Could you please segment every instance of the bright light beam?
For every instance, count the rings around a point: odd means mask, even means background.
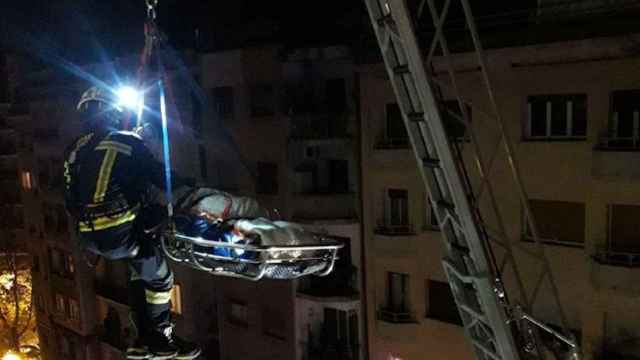
[[[140,106],[141,97],[141,93],[137,90],[129,86],[125,86],[120,88],[116,91],[117,101],[117,105],[118,107],[136,111],[137,112]]]

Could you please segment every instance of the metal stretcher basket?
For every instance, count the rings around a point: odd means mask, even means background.
[[[329,236],[317,235],[318,243],[314,244],[278,246],[267,246],[247,244],[237,244],[210,240],[199,237],[188,236],[172,230],[164,231],[161,241],[162,249],[169,258],[177,262],[185,264],[199,270],[208,272],[214,275],[241,278],[256,281],[263,278],[276,279],[293,279],[308,275],[326,276],[333,270],[338,254],[338,250],[345,245]],[[229,253],[237,255],[223,256],[214,254],[214,249],[229,249]]]

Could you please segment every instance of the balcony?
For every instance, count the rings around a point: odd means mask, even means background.
[[[592,166],[592,175],[597,178],[609,178],[614,177],[619,178],[636,179],[640,178],[640,167],[634,166],[629,166],[629,164],[637,164],[640,160],[640,136],[624,137],[616,137],[604,136],[600,138],[599,144],[595,148],[593,155]]]
[[[413,224],[390,224],[387,220],[378,221],[378,224],[374,230],[375,234],[386,236],[411,236],[416,234]]]
[[[378,310],[377,316],[378,320],[389,323],[396,324],[413,324],[417,323],[415,313],[405,310],[394,310],[387,307],[383,307]]]
[[[293,140],[316,140],[339,139],[348,139],[352,137],[347,130],[347,125],[349,121],[349,115],[346,113],[341,113],[337,114],[302,114],[293,116],[291,122],[291,129],[290,138]]]
[[[126,288],[113,285],[103,281],[96,281],[95,285],[95,289],[96,295],[102,298],[106,301],[120,305],[129,306],[129,296],[128,291]]]
[[[356,268],[350,264],[336,264],[334,271],[330,274],[324,277],[307,277],[299,280],[299,284],[298,295],[307,299],[325,302],[350,302],[359,300],[359,294],[357,290],[357,283]]]
[[[354,193],[342,193],[322,192],[318,191],[316,192],[309,192],[294,194],[292,200],[293,218],[298,221],[313,220],[353,219],[356,218],[356,198]]]
[[[607,249],[601,248],[596,250],[592,257],[593,261],[592,266],[592,280],[596,288],[614,291],[625,295],[634,296],[640,295],[640,285],[637,280],[640,273],[640,253],[614,251]]]

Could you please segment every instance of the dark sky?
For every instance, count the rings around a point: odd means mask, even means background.
[[[195,30],[199,29],[200,39],[197,45],[204,50],[224,49],[249,44],[276,42],[293,45],[357,44],[366,36],[370,26],[362,0],[326,0],[320,1],[298,0],[159,0],[158,22],[163,30],[167,32],[173,45],[180,48],[195,46]],[[142,24],[145,17],[145,1],[140,0],[3,0],[0,6],[0,26],[4,26],[3,33],[13,46],[33,51],[44,46],[73,61],[96,61],[97,48],[103,49],[108,55],[121,55],[136,51],[143,45]],[[476,15],[496,13],[535,5],[536,0],[498,1],[472,0],[472,5],[477,6]],[[420,0],[408,0],[411,4]]]

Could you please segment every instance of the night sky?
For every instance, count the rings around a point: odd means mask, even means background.
[[[159,0],[158,24],[168,34],[171,44],[178,48],[198,48],[204,51],[219,50],[243,46],[277,42],[289,46],[317,46],[333,44],[357,45],[369,35],[370,28],[363,0],[326,0],[320,1],[296,0]],[[37,52],[42,47],[46,47],[69,60],[77,62],[97,61],[100,51],[112,56],[118,56],[138,51],[143,44],[142,24],[146,15],[144,0],[4,0],[0,6],[0,17],[5,47],[22,49],[31,52]],[[506,12],[535,6],[536,0],[518,1],[477,1],[471,1],[476,8],[476,16]],[[418,0],[409,0],[410,6],[417,6]],[[197,42],[195,35],[197,29],[200,35]]]

